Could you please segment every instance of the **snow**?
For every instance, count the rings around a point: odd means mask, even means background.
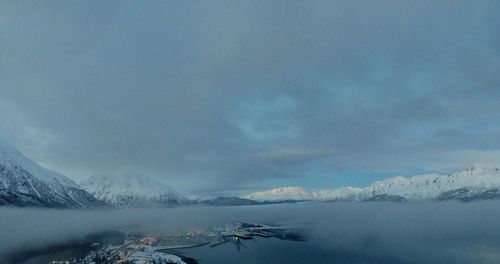
[[[248,195],[242,196],[242,198],[255,200],[260,201],[275,201],[298,200],[296,201],[305,200],[341,200],[346,199],[356,194],[362,190],[360,188],[350,187],[345,187],[337,189],[327,189],[315,191],[307,191],[301,187],[296,187],[290,186],[288,187],[284,187],[272,189],[267,191],[257,192]]]
[[[110,176],[93,176],[81,182],[80,186],[100,200],[113,204],[122,204],[131,199],[149,201],[156,201],[161,202],[162,199],[167,199],[180,201],[187,200],[185,198],[171,187],[160,182],[152,178],[145,176],[132,176],[127,176],[114,177]]]
[[[260,192],[253,193],[242,197],[242,198],[255,200],[262,201],[285,200],[310,200],[313,198],[312,194],[306,191],[300,187],[294,187],[290,186],[288,187],[276,188],[271,190]]]
[[[4,196],[13,195],[17,198],[10,203],[25,205],[40,205],[62,207],[84,207],[97,201],[87,193],[79,189],[76,183],[62,175],[42,167],[29,159],[15,149],[6,145],[0,144],[0,165],[2,169],[0,176],[0,190]],[[21,195],[16,197],[16,193]]]
[[[309,191],[301,187],[288,186],[257,192],[242,196],[242,198],[260,201],[312,200],[323,201],[362,201],[378,195],[386,195],[399,196],[409,200],[416,200],[435,199],[445,192],[453,191],[466,188],[472,192],[478,193],[494,189],[500,189],[500,166],[493,164],[477,164],[463,171],[448,175],[433,173],[407,177],[399,176],[375,182],[365,188],[347,187]],[[9,173],[0,176],[0,189],[8,190],[13,187],[15,192],[35,195],[42,199],[50,197],[64,201],[70,201],[82,206],[88,204],[90,197],[88,193],[81,191],[79,185],[62,175],[44,168],[30,160],[12,147],[0,144],[0,163]],[[123,205],[132,201],[147,201],[163,203],[177,203],[189,200],[169,186],[152,178],[141,175],[133,176],[119,176],[121,177],[97,176],[91,177],[81,183],[81,187],[100,200],[117,205]],[[24,186],[13,184],[24,182]]]
[[[316,191],[311,192],[311,193],[315,200],[344,200],[349,199],[357,194],[361,192],[362,189],[348,186],[349,187],[344,187],[336,189],[327,189]]]
[[[47,169],[40,166],[36,163],[26,157],[18,151],[10,146],[6,145],[0,143],[0,164],[2,164],[11,167],[17,166],[22,168],[30,173],[40,180],[44,181],[53,187],[55,192],[61,193],[65,193],[64,189],[60,189],[61,185],[65,187],[69,187],[78,188],[77,184],[71,180],[64,176],[60,174]]]
[[[150,250],[152,249],[146,248],[145,247],[145,251],[137,251],[133,253],[129,256],[128,261],[131,263],[146,263],[146,261],[155,261],[165,263],[168,261],[169,263],[182,264],[187,264],[179,257],[171,254],[155,251]]]
[[[408,177],[399,176],[375,182],[365,188],[345,187],[334,189],[327,189],[315,191],[307,191],[300,187],[287,187],[277,188],[265,191],[252,193],[242,197],[244,198],[262,201],[305,200],[347,200],[358,201],[365,200],[371,197],[384,194],[400,196],[410,200],[422,200],[435,199],[442,193],[463,188],[468,188],[477,191],[484,191],[496,188],[500,188],[500,166],[493,164],[477,164],[461,172],[448,175],[434,173],[419,175]]]
[[[41,195],[35,187],[34,187],[32,182],[30,181],[32,180],[29,180],[27,181],[32,189],[40,199],[42,197]]]

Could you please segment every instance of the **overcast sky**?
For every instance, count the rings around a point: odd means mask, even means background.
[[[156,177],[182,191],[195,193],[255,189],[285,185],[300,185],[312,188],[348,185],[362,186],[378,178],[432,171],[455,171],[479,162],[500,162],[500,1],[241,1],[0,1],[0,140],[17,148],[34,160],[77,180],[93,175],[143,175]]]

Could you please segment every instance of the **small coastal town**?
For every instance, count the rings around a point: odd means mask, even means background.
[[[213,248],[226,244],[233,244],[238,251],[246,247],[244,241],[255,239],[256,237],[265,238],[272,238],[297,241],[305,241],[303,235],[295,230],[278,226],[239,222],[221,228],[205,229],[194,229],[181,234],[165,236],[138,232],[130,228],[122,232],[124,233],[126,238],[122,245],[102,245],[97,242],[92,242],[92,250],[85,256],[81,258],[73,258],[69,260],[54,260],[49,264],[111,264],[115,263],[130,264],[197,264],[197,260],[179,254],[177,250],[181,249],[206,246]]]

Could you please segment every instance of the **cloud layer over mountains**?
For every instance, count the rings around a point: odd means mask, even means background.
[[[146,174],[165,180],[184,191],[213,191],[258,186],[261,181],[351,171],[405,172],[462,168],[476,162],[494,161],[500,152],[500,124],[497,120],[500,109],[500,33],[500,3],[496,1],[367,1],[345,2],[319,1],[294,2],[284,1],[219,1],[215,3],[191,2],[71,2],[1,1],[0,6],[0,53],[0,140],[10,143],[35,160],[76,179],[95,174],[105,175]]]

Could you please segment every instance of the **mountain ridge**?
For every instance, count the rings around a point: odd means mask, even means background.
[[[127,175],[118,177],[102,176],[94,176],[83,181],[78,184],[63,175],[44,168],[29,159],[12,147],[0,144],[0,205],[29,206],[65,208],[83,208],[110,205],[118,207],[144,207],[161,206],[166,207],[197,204],[204,205],[255,205],[273,203],[308,201],[334,202],[339,201],[357,202],[368,201],[457,200],[466,202],[475,200],[494,199],[500,199],[500,166],[493,164],[477,164],[462,171],[450,174],[429,173],[408,177],[398,176],[377,181],[363,188],[349,186],[332,189],[326,189],[309,191],[301,187],[291,186],[283,187],[252,193],[238,197],[217,197],[213,199],[189,199],[179,193],[169,186],[153,178],[142,176]]]
[[[42,167],[29,159],[12,147],[0,143],[0,205],[30,206],[45,207],[68,208],[80,208],[101,206],[105,205],[96,199],[91,195],[83,190],[74,182],[65,176]]]
[[[81,187],[98,199],[112,205],[120,207],[163,206],[176,206],[188,203],[188,199],[169,186],[160,182],[154,178],[142,176],[140,177],[128,175],[118,177],[114,176],[93,176],[79,183]]]
[[[303,188],[293,186],[274,188],[274,189],[243,195],[242,198],[260,201],[299,200],[322,201],[348,201],[395,200],[401,201],[406,200],[456,200],[469,201],[479,199],[493,199],[500,198],[500,166],[492,164],[477,164],[467,169],[448,175],[435,173],[431,173],[407,177],[399,176],[377,181],[363,188],[350,187],[350,186],[333,189],[326,189],[314,191],[308,191]]]

